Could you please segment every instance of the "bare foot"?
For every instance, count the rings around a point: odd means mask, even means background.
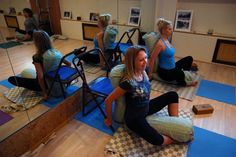
[[[188,86],[196,86],[198,83],[198,81],[194,81]]]

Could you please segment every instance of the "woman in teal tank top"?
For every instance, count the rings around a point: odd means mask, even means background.
[[[98,26],[100,30],[94,38],[93,42],[94,44],[94,48],[100,48],[104,54],[104,55],[106,58],[108,54],[105,53],[105,51],[107,48],[106,42],[105,44],[104,41],[104,36],[105,32],[108,27],[111,16],[108,14],[102,14],[104,15],[100,15],[98,19]],[[105,67],[105,63],[101,57],[97,52],[96,52],[85,55],[82,59],[83,61],[96,64],[100,63],[101,68],[102,67]]]
[[[149,79],[152,79],[153,68],[155,60],[158,59],[159,63],[157,72],[160,78],[166,81],[176,81],[178,85],[182,86],[186,86],[185,76],[184,71],[189,71],[193,69],[193,66],[196,70],[197,66],[193,61],[193,58],[190,56],[185,57],[176,62],[175,61],[175,49],[170,43],[168,39],[172,33],[173,31],[171,22],[166,20],[162,18],[160,18],[157,24],[160,33],[162,37],[161,38],[156,44],[153,49],[151,53],[151,56],[149,62]],[[196,80],[189,85],[195,86],[197,84]]]

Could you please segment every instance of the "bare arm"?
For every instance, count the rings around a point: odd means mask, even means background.
[[[99,32],[97,35],[97,39],[99,48],[101,49],[102,53],[104,53],[104,48],[103,37],[104,33],[103,32]],[[100,66],[103,67],[104,67],[105,62],[100,54],[99,53],[100,62]]]
[[[71,62],[67,61],[69,60],[64,59],[63,62],[65,65],[70,66],[71,66]]]
[[[126,91],[119,87],[115,88],[111,94],[106,98],[105,103],[106,109],[107,119],[105,121],[106,125],[109,126],[112,124],[112,102],[121,96],[125,94]]]
[[[150,80],[152,77],[152,75],[154,67],[154,63],[158,57],[159,53],[163,50],[163,46],[161,42],[162,41],[158,41],[151,53],[151,55],[149,61],[149,74],[148,75]]]
[[[43,70],[40,64],[38,63],[34,63],[35,69],[36,69],[37,77],[40,87],[41,87],[44,98],[44,99],[48,99],[47,91],[46,88],[44,80],[44,77]]]

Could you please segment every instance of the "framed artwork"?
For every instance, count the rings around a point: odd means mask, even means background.
[[[99,15],[99,13],[90,13],[90,19],[89,17],[90,21],[98,21]]]
[[[71,19],[72,17],[72,12],[70,11],[64,11],[63,18],[66,19]]]
[[[138,26],[139,26],[140,22],[141,14],[141,9],[137,7],[132,7],[131,6],[130,11],[128,22],[129,25]]]
[[[175,30],[180,31],[184,31],[189,32],[191,31],[192,19],[193,15],[193,11],[191,10],[177,10],[176,18],[175,23]]]

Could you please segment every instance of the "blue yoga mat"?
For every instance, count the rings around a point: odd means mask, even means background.
[[[14,88],[15,86],[9,82],[8,81],[7,79],[0,81],[0,85],[1,85],[7,88]]]
[[[104,118],[102,114],[98,108],[97,108],[94,110],[86,116],[84,117],[82,116],[82,112],[78,113],[75,117],[75,119],[80,121],[94,128],[98,129],[98,130],[110,135],[113,135],[114,134],[109,127],[107,127],[104,123]],[[119,126],[119,124],[113,121],[113,126],[116,131]],[[86,108],[87,110],[93,107],[96,104],[90,103],[92,104],[89,104]],[[104,108],[104,104],[101,105],[104,111],[105,111]]]
[[[187,157],[235,157],[236,155],[236,139],[234,139],[215,133],[206,130],[198,127],[194,127],[194,140],[189,146],[187,154]]]
[[[224,84],[211,81],[206,80],[202,80],[199,87],[196,95],[203,97],[204,97],[215,100],[226,103],[236,105],[236,87]]]
[[[52,97],[47,100],[43,101],[42,104],[50,108],[54,108],[56,106],[64,100],[64,97],[62,96],[60,97]],[[66,95],[67,97],[72,95],[72,94],[80,89],[80,87],[78,86],[74,86],[73,85],[69,86],[66,90]]]
[[[15,46],[22,45],[22,43],[15,41],[10,41],[8,42],[2,43],[0,44],[0,48],[7,49]]]

